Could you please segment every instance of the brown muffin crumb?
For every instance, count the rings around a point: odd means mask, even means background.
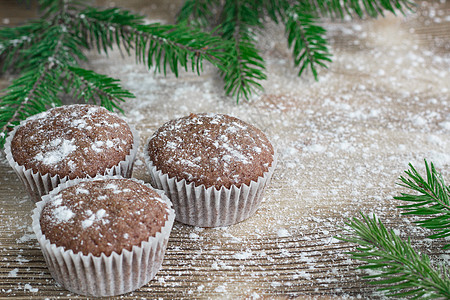
[[[84,181],[60,191],[45,206],[41,214],[40,223],[42,232],[51,243],[61,246],[76,253],[81,252],[85,255],[91,253],[95,256],[99,256],[103,253],[108,256],[114,251],[119,254],[125,249],[131,250],[134,245],[139,246],[144,241],[161,230],[168,218],[168,206],[157,192],[150,188],[131,179],[107,179],[103,180]]]
[[[70,105],[58,107],[33,117],[17,130],[11,142],[11,150],[14,160],[20,165],[44,175],[48,173],[52,176],[57,175],[61,177],[69,176],[70,179],[89,176],[93,177],[98,174],[103,174],[108,169],[123,161],[130,152],[133,145],[133,135],[128,125],[121,119],[104,108],[92,105]]]
[[[180,180],[185,179],[188,183],[193,182],[196,186],[204,184],[207,188],[213,186],[219,189],[223,186],[228,188],[232,185],[240,186],[255,181],[267,171],[273,162],[274,149],[264,133],[255,127],[231,116],[218,114],[191,114],[188,116],[167,122],[155,132],[149,141],[148,148],[148,155],[153,164],[163,173]]]

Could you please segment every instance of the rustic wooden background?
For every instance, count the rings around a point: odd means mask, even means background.
[[[279,150],[279,165],[262,205],[254,217],[228,228],[204,229],[176,224],[170,239],[164,263],[156,278],[143,288],[120,298],[294,298],[383,298],[361,277],[365,274],[356,270],[357,264],[344,253],[354,249],[352,245],[337,241],[334,236],[340,233],[345,218],[357,216],[358,212],[374,213],[402,235],[410,235],[415,246],[432,257],[434,261],[450,260],[440,247],[445,242],[426,239],[428,232],[411,225],[414,218],[401,216],[392,197],[403,191],[396,183],[410,161],[423,172],[423,158],[434,161],[449,183],[450,177],[450,1],[418,2],[417,13],[396,17],[391,15],[375,20],[324,21],[335,59],[329,70],[321,70],[319,83],[312,80],[310,73],[298,80],[280,25],[269,24],[267,30],[259,39],[259,45],[267,62],[268,81],[264,82],[265,92],[250,101],[236,105],[233,99],[224,96],[220,79],[213,68],[206,66],[201,76],[183,72],[178,79],[170,74],[164,77],[135,64],[133,58],[123,58],[117,50],[107,56],[91,52],[87,68],[119,78],[138,97],[124,104],[126,119],[137,127],[141,134],[142,142],[165,121],[194,112],[216,112],[232,114],[263,129],[270,137]],[[36,240],[32,233],[30,213],[33,207],[17,177],[7,164],[2,152],[0,169],[0,298],[84,298],[69,293],[54,282],[47,270]],[[153,22],[172,23],[182,1],[122,0],[118,1],[98,0],[97,5],[125,7],[144,14]],[[27,8],[26,1],[0,0],[0,23],[6,26],[18,24],[37,15],[34,1]],[[139,153],[134,176],[146,180],[148,176]],[[0,88],[6,87],[15,74],[4,74],[0,79]]]

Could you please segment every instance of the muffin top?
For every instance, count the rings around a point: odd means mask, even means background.
[[[41,174],[59,175],[63,177],[67,176],[71,179],[88,175],[93,177],[97,174],[104,174],[105,170],[116,165],[129,154],[133,145],[133,135],[127,123],[116,115],[99,106],[89,105],[69,105],[51,109],[28,119],[23,126],[18,128],[11,142],[11,152],[14,159],[18,164]]]
[[[255,127],[231,116],[218,114],[191,114],[191,115],[167,122],[154,133],[148,143],[148,155],[154,166],[163,173],[178,180],[185,179],[188,184],[192,182],[197,186],[204,184],[207,188],[213,186],[219,189],[223,186],[229,188],[233,185],[239,187],[243,184],[249,185],[251,181],[255,181],[267,171],[273,162],[274,149],[264,133]]]
[[[105,179],[85,181],[64,189],[52,196],[51,200],[45,205],[41,213],[40,222],[42,233],[51,243],[76,253],[81,252],[85,255],[91,253],[95,256],[99,256],[103,253],[108,256],[114,251],[119,254],[125,249],[131,250],[133,245],[140,246],[141,242],[147,240],[151,236],[155,236],[165,224],[168,219],[168,205],[155,190],[131,179]]]

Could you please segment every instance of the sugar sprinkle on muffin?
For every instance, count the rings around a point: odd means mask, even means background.
[[[227,189],[232,185],[240,186],[255,181],[269,169],[273,159],[274,149],[264,133],[255,127],[231,116],[219,114],[192,114],[188,116],[167,122],[154,133],[148,144],[148,155],[155,166],[164,173],[179,180],[184,179],[188,182],[194,182],[197,186],[203,184],[207,187],[214,186],[219,189],[224,185]]]
[[[175,216],[172,204],[164,193],[137,179],[127,179],[120,176],[103,176],[99,175],[94,178],[73,179],[60,184],[48,194],[43,196],[41,201],[37,202],[32,217],[33,221],[32,226],[52,277],[60,284],[70,291],[80,294],[92,296],[111,296],[123,294],[135,290],[148,283],[156,274],[161,267]]]
[[[74,186],[66,188],[56,195],[52,199],[43,209],[40,221],[43,234],[53,243],[71,250],[75,253],[81,252],[85,255],[92,253],[96,257],[103,253],[108,256],[114,251],[120,254],[123,249],[131,250],[133,245],[138,245],[150,236],[154,236],[161,228],[167,220],[167,204],[162,201],[160,196],[153,189],[129,179],[109,179],[107,180],[82,182]]]
[[[264,133],[257,128],[234,117],[218,114],[191,114],[191,115],[170,121],[161,126],[149,139],[145,148],[144,157],[150,173],[152,185],[164,190],[173,203],[176,214],[176,220],[186,224],[203,227],[211,227],[226,226],[240,222],[254,214],[262,200],[264,190],[270,180],[276,165],[276,152]]]
[[[101,107],[92,105],[69,105],[55,108],[32,117],[22,126],[18,128],[11,142],[12,154],[15,161],[26,168],[42,174],[60,175],[62,177],[67,176],[71,179],[88,175],[92,177],[98,174],[103,174],[106,169],[112,167],[124,159],[130,152],[133,145],[133,134],[125,121]]]
[[[77,104],[53,108],[42,113],[29,117],[13,130],[6,140],[5,145],[6,158],[8,162],[23,182],[30,197],[33,202],[38,202],[43,195],[47,194],[60,183],[71,179],[93,177],[97,175],[121,175],[125,177],[131,177],[134,161],[139,144],[139,136],[137,132],[118,116],[99,106],[83,104]]]

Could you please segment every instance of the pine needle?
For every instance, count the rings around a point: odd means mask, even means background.
[[[186,23],[190,26],[201,28],[207,28],[214,20],[214,8],[220,4],[220,0],[186,0],[183,5],[178,14],[177,19],[177,23]]]
[[[348,233],[337,237],[340,240],[352,243],[357,244],[357,251],[348,253],[353,259],[361,261],[365,264],[358,268],[370,270],[374,275],[364,277],[369,279],[371,284],[380,285],[379,290],[386,291],[388,296],[407,297],[414,299],[450,299],[450,275],[448,266],[440,265],[437,269],[433,267],[427,254],[420,254],[413,249],[409,240],[405,241],[395,234],[393,230],[389,230],[375,216],[369,217],[361,213],[362,220],[355,218],[350,220],[345,224],[350,227],[344,230]]]
[[[327,69],[326,62],[331,62],[331,55],[329,52],[327,42],[325,36],[326,32],[324,28],[317,25],[318,18],[305,12],[302,5],[295,6],[288,12],[286,24],[286,31],[288,39],[288,45],[292,48],[295,65],[301,67],[298,73],[299,77],[309,67],[315,79],[318,80],[317,71],[317,65]]]
[[[399,185],[411,189],[419,194],[414,194],[402,193],[401,196],[394,197],[394,199],[410,202],[413,204],[397,206],[405,210],[404,215],[429,216],[424,220],[414,222],[422,227],[436,231],[436,233],[428,237],[433,239],[440,238],[445,238],[450,236],[450,186],[446,186],[443,178],[441,174],[437,172],[433,163],[428,164],[425,159],[426,175],[426,179],[422,177],[412,164],[409,164],[410,169],[405,172],[407,177],[401,176]],[[446,244],[443,249],[450,249],[450,244]]]
[[[227,48],[227,52],[231,53],[231,59],[228,61],[222,74],[225,82],[225,90],[227,94],[236,97],[237,102],[243,98],[247,101],[251,94],[262,89],[262,85],[258,82],[267,78],[264,72],[265,68],[264,61],[255,45],[255,39],[254,30],[262,26],[258,9],[251,1],[235,0],[229,0],[225,2],[222,12],[220,30],[223,37],[231,42],[231,46]]]

